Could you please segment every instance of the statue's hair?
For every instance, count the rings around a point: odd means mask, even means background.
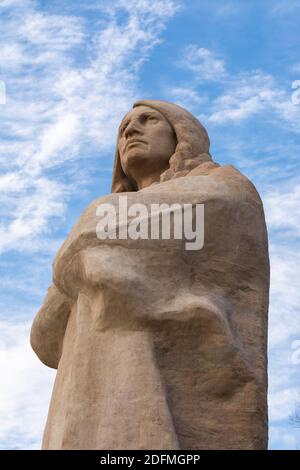
[[[166,181],[181,176],[185,176],[194,168],[203,162],[212,161],[209,151],[210,142],[207,132],[200,122],[190,113],[182,107],[168,102],[156,100],[143,100],[135,103],[132,107],[145,106],[152,108],[161,113],[173,128],[177,142],[174,154],[170,157],[169,164],[169,168],[162,173],[160,177],[160,182]],[[119,127],[116,149],[115,158],[112,181],[112,192],[117,193],[122,192],[137,191],[137,184],[125,174],[122,168],[118,148],[118,143],[120,135],[120,129]]]

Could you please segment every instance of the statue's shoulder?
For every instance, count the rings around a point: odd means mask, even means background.
[[[240,171],[232,165],[228,163],[228,165],[221,167],[223,175],[228,179],[230,179],[233,186],[236,186],[239,191],[250,197],[260,204],[262,203],[258,190],[250,179]]]
[[[95,221],[97,208],[100,204],[109,203],[112,201],[114,194],[103,196],[95,199],[86,207],[77,221],[74,225],[68,237],[69,242],[83,232],[89,232],[91,228],[94,229],[95,225]]]
[[[208,179],[207,184],[212,187],[217,186],[219,192],[224,193],[224,196],[231,196],[238,200],[250,200],[254,201],[260,205],[262,204],[261,199],[257,190],[253,183],[242,173],[236,168],[231,163],[223,166],[213,162],[207,162],[207,163],[200,165],[191,171],[188,175],[188,177],[202,176]],[[199,187],[204,186],[201,180],[199,183]]]
[[[115,197],[115,194],[105,195],[94,200],[88,205],[72,228],[67,237],[55,256],[53,263],[53,275],[54,281],[58,286],[58,273],[62,272],[62,267],[66,266],[69,262],[76,254],[78,252],[90,243],[97,241],[96,231],[97,219],[97,207],[102,204],[111,203]]]
[[[86,219],[94,216],[99,205],[107,203],[113,203],[116,196],[115,194],[107,194],[109,195],[102,196],[93,200],[86,208],[81,215],[79,221],[83,220],[85,221]]]

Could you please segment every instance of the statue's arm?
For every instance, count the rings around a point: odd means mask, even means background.
[[[53,368],[57,368],[61,355],[64,336],[71,308],[70,300],[67,296],[60,292],[56,286],[53,283],[49,288],[43,304],[36,316],[32,325],[30,341],[33,349],[41,361],[48,366]]]

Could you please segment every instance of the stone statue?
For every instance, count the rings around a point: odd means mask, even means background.
[[[94,201],[85,211],[58,252],[53,264],[53,283],[33,323],[30,343],[41,361],[57,371],[43,442],[43,449],[265,449],[267,445],[267,321],[269,290],[269,265],[267,233],[262,202],[253,184],[231,165],[221,166],[213,161],[209,151],[209,138],[204,128],[194,116],[177,105],[161,101],[147,100],[137,102],[125,117],[119,128],[112,182],[112,194]],[[96,232],[98,206],[107,203],[118,209],[120,196],[127,196],[128,206],[138,203],[148,208],[153,204],[204,204],[204,247],[197,250],[187,250],[183,241],[174,237],[169,239],[119,238],[100,239]]]

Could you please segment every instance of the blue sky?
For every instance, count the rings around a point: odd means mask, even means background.
[[[300,106],[293,97],[292,83],[300,78],[300,48],[299,44],[300,0],[203,1],[199,0],[128,0],[62,1],[0,0],[0,79],[6,88],[6,102],[0,99],[0,250],[1,254],[0,363],[2,382],[0,392],[0,448],[19,449],[40,447],[55,372],[40,363],[30,348],[28,336],[31,322],[43,299],[51,279],[51,263],[56,251],[88,203],[95,198],[110,192],[112,164],[118,123],[135,100],[143,98],[165,99],[185,106],[203,122],[211,138],[211,152],[217,163],[234,165],[254,182],[263,199],[269,232],[271,267],[271,296],[269,330],[269,387],[270,449],[293,449],[300,446],[300,432],[290,424],[289,418],[300,398],[300,355],[297,350],[300,339],[300,256],[299,252],[300,214],[300,174],[299,170]]]

